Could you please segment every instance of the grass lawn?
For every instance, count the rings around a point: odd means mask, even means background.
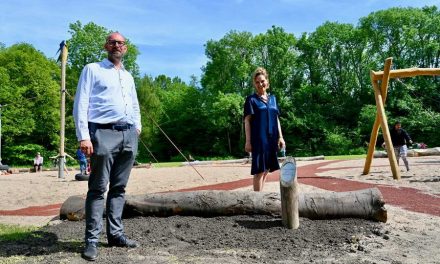
[[[153,167],[157,168],[172,167],[178,167],[183,166],[182,162],[161,162],[157,163],[152,163]]]
[[[366,154],[361,154],[359,155],[345,155],[329,156],[325,156],[324,159],[327,160],[343,160],[358,159],[362,159],[366,158]]]
[[[25,237],[30,235],[34,231],[38,230],[38,227],[30,226],[11,225],[9,224],[0,224],[0,242],[3,241],[13,241],[20,240]]]

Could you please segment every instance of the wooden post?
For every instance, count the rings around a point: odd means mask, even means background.
[[[375,120],[371,134],[370,139],[367,155],[364,167],[363,175],[367,175],[370,171],[372,161],[373,157],[378,134],[380,125],[380,118],[379,113],[377,110]],[[382,77],[381,90],[382,101],[385,106],[389,81],[389,75],[392,63],[392,58],[387,58],[385,61],[384,69]],[[377,80],[374,80],[373,74],[371,76],[371,82],[377,84]]]
[[[391,167],[394,180],[395,179],[400,179],[400,173],[398,169],[397,162],[394,152],[393,146],[391,140],[390,132],[389,131],[387,118],[386,116],[384,107],[381,93],[378,86],[377,82],[373,81],[372,82],[374,89],[375,97],[376,101],[377,109],[381,123],[383,134],[385,140],[387,152]]]
[[[281,167],[280,174],[280,183],[281,203],[282,221],[284,226],[290,229],[297,229],[299,226],[299,217],[298,200],[299,202],[298,193],[298,184],[296,175],[297,171],[297,168],[295,159],[289,156],[287,156]]]
[[[59,178],[64,179],[64,167],[65,161],[64,163],[65,157],[64,151],[65,131],[65,94],[66,90],[65,85],[66,73],[67,51],[67,47],[64,41],[60,45],[61,55],[60,53],[61,61],[61,91],[60,116],[61,120],[60,121],[60,146],[59,157],[58,162],[59,160],[58,172]]]

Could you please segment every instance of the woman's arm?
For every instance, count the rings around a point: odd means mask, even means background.
[[[246,142],[245,143],[245,151],[248,152],[252,152],[251,139],[251,115],[247,115],[244,119],[245,133]]]
[[[286,147],[286,146],[283,136],[280,123],[279,117],[277,117],[278,133],[279,134],[278,145],[279,149],[282,149]]]

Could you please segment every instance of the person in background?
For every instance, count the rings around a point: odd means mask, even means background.
[[[116,31],[107,36],[104,48],[109,56],[102,61],[86,65],[82,71],[79,81],[75,97],[73,113],[76,129],[76,133],[81,151],[90,156],[91,170],[88,182],[88,190],[86,200],[86,209],[85,247],[81,257],[92,262],[97,259],[99,237],[103,228],[104,196],[109,185],[106,202],[106,222],[107,240],[109,246],[133,248],[139,246],[138,242],[127,238],[122,221],[122,214],[125,202],[125,190],[138,148],[138,138],[141,131],[141,123],[140,110],[134,80],[132,76],[124,67],[122,60],[127,51],[126,40],[124,36]]]
[[[255,88],[255,93],[247,97],[244,106],[244,117],[246,141],[245,146],[245,151],[250,152],[252,157],[251,174],[254,175],[253,182],[254,191],[262,191],[268,174],[270,172],[280,169],[277,154],[279,150],[285,148],[285,142],[283,138],[279,117],[280,113],[278,107],[276,97],[266,92],[270,85],[268,74],[265,69],[260,67],[255,70],[252,80]]]
[[[409,163],[407,159],[407,144],[411,144],[413,143],[409,135],[406,130],[405,130],[401,127],[401,123],[400,121],[396,121],[393,127],[390,131],[391,140],[393,145],[394,150],[397,162],[399,165],[399,160],[401,156],[407,170],[408,171],[410,170]]]
[[[40,154],[40,152],[37,152],[37,153],[34,159],[33,163],[35,172],[39,172],[40,171],[41,173],[42,169],[43,163],[43,158]]]
[[[80,148],[78,146],[77,152],[76,150],[77,159],[79,162],[80,166],[80,170],[81,174],[86,175],[88,174],[87,170],[88,166],[87,162],[88,163],[86,155],[82,152]]]

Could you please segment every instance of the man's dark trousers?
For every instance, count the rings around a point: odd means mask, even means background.
[[[89,123],[89,129],[94,151],[91,157],[91,171],[88,183],[88,191],[86,201],[86,220],[85,243],[97,243],[103,227],[104,195],[110,182],[106,203],[106,224],[107,237],[112,238],[123,235],[124,231],[122,221],[122,214],[125,201],[125,189],[136,156],[138,145],[138,135],[136,130],[133,125],[122,130],[119,126],[117,129],[107,128],[102,128],[98,125],[93,123]]]

